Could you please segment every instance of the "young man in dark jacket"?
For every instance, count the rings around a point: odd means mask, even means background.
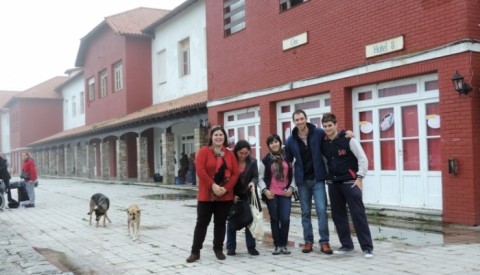
[[[341,245],[339,249],[335,250],[334,254],[343,254],[351,252],[355,249],[352,241],[348,219],[347,206],[351,216],[359,243],[364,253],[364,258],[373,258],[373,245],[364,206],[362,199],[362,188],[363,178],[366,176],[368,168],[368,160],[359,141],[354,138],[349,138],[345,136],[345,132],[338,132],[336,116],[333,114],[324,114],[322,118],[322,123],[326,136],[322,144],[322,151],[325,156],[327,161],[328,173],[327,180],[333,221],[337,230]]]
[[[288,137],[285,147],[285,152],[286,158],[290,163],[295,160],[294,169],[294,176],[298,190],[300,206],[301,205],[303,234],[305,243],[302,253],[310,253],[313,249],[314,238],[311,218],[312,196],[315,203],[315,207],[318,220],[320,251],[326,254],[332,254],[329,242],[328,218],[326,208],[327,204],[326,189],[325,185],[326,171],[322,156],[321,148],[322,142],[325,136],[325,132],[321,129],[312,124],[307,122],[307,114],[302,110],[296,110],[292,116],[295,126],[290,137]]]

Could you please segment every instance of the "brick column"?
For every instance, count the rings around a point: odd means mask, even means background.
[[[126,148],[126,144],[124,140],[118,139],[116,143],[117,163],[117,178],[120,180],[126,180],[127,178],[127,163],[126,154],[127,156]]]
[[[162,149],[163,155],[162,153],[163,161],[162,159],[163,165],[163,169],[162,173],[163,177],[163,184],[175,184],[175,174],[174,151],[174,134],[170,133],[162,133]]]
[[[102,142],[100,145],[100,150],[101,170],[101,178],[106,180],[110,178],[110,169],[109,150],[109,143],[107,140],[106,142]]]
[[[65,168],[64,175],[69,176],[73,175],[73,160],[74,162],[72,151],[73,153],[73,150],[71,146],[67,145],[64,149]]]
[[[148,148],[147,139],[148,138],[144,137],[139,136],[141,137],[137,137],[136,141],[137,149],[137,180],[140,182],[146,182],[151,181],[149,168],[148,161]]]
[[[63,147],[58,147],[57,150],[57,160],[56,167],[57,165],[56,172],[57,170],[57,175],[65,175],[65,157],[64,159],[65,153],[65,148]]]
[[[87,178],[94,178],[95,173],[94,172],[95,166],[94,168],[95,158],[94,149],[94,145],[87,144],[85,145],[86,157],[86,162],[87,166],[86,173]]]

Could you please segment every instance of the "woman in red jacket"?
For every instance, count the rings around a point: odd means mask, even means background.
[[[217,259],[224,260],[225,256],[223,253],[223,243],[225,238],[226,228],[226,222],[229,210],[233,204],[234,195],[233,188],[237,181],[239,173],[237,161],[234,153],[228,150],[227,134],[223,127],[216,125],[210,131],[210,135],[208,145],[201,148],[197,153],[195,162],[196,170],[199,180],[198,187],[197,220],[194,232],[193,243],[190,256],[185,260],[189,263],[196,261],[200,258],[200,251],[203,246],[207,231],[212,215],[214,216],[214,228],[213,249]]]
[[[34,192],[35,185],[37,181],[37,173],[35,164],[33,159],[31,156],[30,152],[25,152],[21,154],[24,161],[22,171],[23,178],[25,182],[25,187],[30,200],[22,202],[21,205],[28,208],[31,207],[35,207],[35,190]]]

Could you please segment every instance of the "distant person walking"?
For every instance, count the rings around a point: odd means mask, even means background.
[[[32,157],[30,152],[25,152],[21,154],[24,161],[21,176],[24,181],[26,190],[30,200],[21,202],[21,205],[27,208],[35,207],[35,186],[37,183],[37,172],[35,163]]]
[[[6,159],[1,156],[0,157],[0,179],[4,182],[6,189],[8,201],[9,202],[12,200],[10,188],[9,190],[9,184],[11,177],[11,176],[8,170],[8,163]]]

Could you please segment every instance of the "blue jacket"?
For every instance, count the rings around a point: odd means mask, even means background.
[[[325,132],[321,129],[310,123],[306,123],[309,130],[308,137],[308,142],[311,148],[314,171],[315,181],[324,181],[327,175],[326,170],[323,159],[321,148],[322,143],[325,136]],[[285,147],[285,153],[287,161],[292,162],[295,158],[294,171],[294,175],[297,186],[303,184],[304,180],[303,179],[304,176],[302,158],[298,142],[302,142],[298,135],[298,129],[299,128],[295,127],[286,142]]]

